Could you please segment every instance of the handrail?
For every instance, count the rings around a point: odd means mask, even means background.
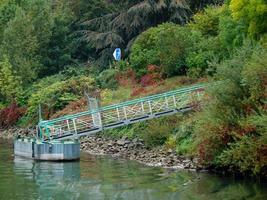
[[[175,95],[180,94],[191,92],[200,89],[204,88],[209,84],[205,83],[201,83],[203,84],[200,84],[188,87],[189,86],[186,87],[171,91],[159,94],[147,96],[142,98],[131,100],[115,104],[102,107],[98,109],[87,111],[82,112],[70,115],[68,115],[54,119],[48,120],[44,120],[39,122],[39,126],[52,125],[55,123],[62,121],[67,120],[75,119],[76,118],[94,114],[101,112],[110,110],[118,108],[124,107],[143,102],[152,101],[156,99],[159,99],[163,97],[167,97]]]

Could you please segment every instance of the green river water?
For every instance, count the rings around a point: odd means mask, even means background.
[[[80,162],[67,162],[63,163],[49,162],[37,162],[30,160],[14,157],[13,152],[12,145],[5,141],[0,141],[0,200],[12,200],[51,199],[65,200],[72,199],[100,200],[105,199],[120,200],[124,199],[129,200],[179,200],[245,200],[267,200],[267,184],[249,180],[236,180],[231,177],[222,177],[212,174],[170,170],[159,168],[147,167],[133,161],[129,161],[120,159],[113,159],[108,157],[90,156],[82,153]]]

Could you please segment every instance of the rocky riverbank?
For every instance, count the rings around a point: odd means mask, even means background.
[[[191,159],[186,158],[178,155],[172,150],[161,147],[151,149],[147,148],[142,140],[138,139],[129,140],[127,137],[124,137],[119,139],[115,139],[93,136],[95,137],[86,137],[81,140],[81,149],[86,152],[90,154],[97,155],[109,155],[113,157],[126,158],[126,159],[135,160],[148,166],[155,166],[167,168],[181,169],[200,170],[204,169],[199,163],[197,158]]]
[[[7,129],[0,129],[0,138],[8,140],[12,139],[18,136],[27,137],[31,137],[35,135],[35,131],[33,129],[25,128],[11,128]]]
[[[81,150],[90,154],[95,155],[106,155],[118,158],[123,158],[137,161],[148,166],[155,166],[167,168],[181,169],[200,170],[205,169],[199,163],[197,158],[191,159],[180,156],[177,155],[175,151],[161,147],[153,148],[151,149],[146,147],[142,139],[135,139],[131,140],[126,137],[123,137],[119,139],[114,139],[105,137],[93,136],[87,137],[81,138]],[[10,140],[17,136],[27,137],[34,136],[34,130],[32,129],[11,128],[6,130],[0,130],[0,138]]]

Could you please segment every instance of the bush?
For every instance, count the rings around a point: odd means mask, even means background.
[[[194,142],[193,135],[193,128],[195,123],[194,118],[192,115],[190,115],[186,118],[181,120],[180,124],[176,129],[176,134],[175,132],[176,140],[176,150],[178,154],[184,155],[188,155],[192,153],[193,151],[193,146]]]
[[[139,136],[140,137],[144,140],[147,146],[151,147],[160,145],[164,145],[168,139],[174,132],[174,128],[176,127],[178,118],[176,117],[178,116],[170,116],[168,117],[163,117],[158,119],[154,119],[149,121],[135,129],[135,130]]]
[[[7,128],[16,124],[19,119],[23,116],[26,110],[27,109],[19,107],[16,103],[12,103],[11,105],[1,110],[0,111],[0,127],[3,128]]]
[[[137,80],[135,71],[132,70],[132,69],[128,69],[125,71],[121,71],[117,74],[116,79],[118,82],[119,86],[124,87],[131,87],[136,85],[137,84]]]
[[[185,63],[185,59],[187,54],[188,48],[192,46],[197,39],[198,38],[189,28],[180,26],[172,23],[166,23],[160,25],[157,27],[149,29],[141,34],[136,40],[131,48],[130,61],[132,68],[137,72],[137,76],[140,77],[147,73],[147,65],[156,65],[160,67],[162,73],[167,76],[172,76],[176,74],[184,74],[186,70]]]
[[[5,106],[1,101],[0,103],[0,110],[4,109],[5,107]]]
[[[45,118],[49,118],[50,115],[63,108],[70,102],[78,99],[84,95],[84,91],[89,91],[94,89],[93,85],[94,81],[92,78],[84,76],[77,76],[79,77],[74,77],[66,81],[59,81],[52,84],[50,86],[39,88],[40,89],[31,95],[28,101],[28,106],[27,115],[33,117],[31,118],[36,119],[37,115],[37,109],[39,104],[41,104],[44,112],[43,113]]]
[[[22,85],[21,77],[17,76],[16,72],[12,69],[12,66],[9,61],[8,57],[4,55],[3,58],[3,60],[0,60],[0,95],[2,98],[4,102],[10,102],[17,99],[20,94],[22,90],[21,83]]]
[[[47,87],[48,87],[53,84],[57,82],[63,81],[63,80],[68,78],[63,76],[65,75],[60,74],[56,74],[58,75],[49,76],[45,78],[41,79],[24,89],[20,96],[18,97],[18,101],[19,105],[25,105],[29,102],[28,101],[32,94],[36,93],[41,90],[42,90]]]
[[[58,76],[63,75],[65,79],[66,78],[69,78],[85,75],[85,76],[89,74],[90,73],[90,69],[88,69],[88,67],[80,65],[76,66],[73,66],[69,65],[71,66],[66,66],[63,70],[58,73]]]
[[[245,24],[241,21],[236,21],[232,18],[232,14],[229,8],[225,4],[224,9],[220,17],[219,28],[219,37],[223,47],[227,49],[229,54],[231,55],[234,49],[237,48],[241,47],[245,38],[246,38],[246,30]]]
[[[120,138],[124,136],[126,136],[130,139],[132,139],[136,137],[135,127],[138,126],[140,126],[140,124],[133,124],[135,125],[130,125],[123,127],[110,130],[105,130],[103,133],[105,136],[113,138]]]
[[[87,70],[83,67],[75,67],[69,66],[67,67],[59,73],[54,75],[48,76],[44,78],[38,80],[32,84],[28,86],[24,90],[18,98],[18,101],[19,105],[25,105],[29,102],[28,101],[32,94],[37,93],[37,92],[58,82],[59,82],[77,77],[86,76],[84,75],[89,74]]]
[[[118,62],[114,62],[113,65],[114,68],[120,71],[125,71],[130,68],[130,66],[128,60],[126,59],[127,60],[122,60]]]
[[[100,73],[96,80],[98,85],[100,85],[101,88],[106,89],[104,88],[111,89],[116,89],[118,86],[118,82],[116,78],[117,73],[118,75],[118,70],[114,69],[108,69]]]
[[[204,9],[204,11],[199,12],[193,16],[192,20],[189,24],[189,28],[190,27],[194,30],[200,31],[203,36],[217,36],[219,33],[219,20],[221,15],[223,11],[223,7],[222,6],[218,7],[214,6],[208,6],[208,7]]]
[[[82,98],[76,101],[71,102],[66,106],[65,107],[65,108],[60,110],[51,116],[51,120],[52,119],[60,117],[67,115],[74,114],[85,111],[89,110],[88,109],[88,101],[86,97],[82,97]]]
[[[230,10],[231,8],[233,18],[237,21],[241,21],[245,24],[246,28],[246,32],[253,38],[257,38],[258,37],[262,34],[266,33],[267,27],[267,22],[266,24],[267,16],[267,7],[266,0],[249,1],[247,0],[231,0],[230,3]]]
[[[140,132],[142,138],[148,146],[155,146],[162,145],[165,143],[172,131],[172,128],[167,124],[161,121],[161,123],[160,124],[159,120],[154,120],[150,122],[149,123],[145,129]]]
[[[251,47],[252,46],[248,46],[243,49],[232,59],[224,62],[218,66],[217,71],[216,77],[221,80],[223,80],[223,83],[214,86],[208,89],[207,93],[211,97],[208,105],[206,105],[205,109],[199,116],[196,124],[194,128],[194,132],[198,141],[198,146],[199,156],[201,157],[202,161],[208,164],[212,164],[214,160],[222,150],[228,142],[229,142],[233,139],[231,135],[232,130],[236,127],[240,118],[243,113],[243,105],[244,91],[240,84],[242,79],[241,74],[242,69],[246,62],[250,57],[252,52]]]
[[[158,67],[154,65],[148,65],[147,68],[148,74],[145,75],[141,77],[140,82],[141,86],[144,87],[155,85],[160,83],[163,82],[162,75],[161,75],[159,67]]]
[[[186,64],[188,67],[188,71],[187,75],[191,76],[192,77],[200,77],[204,75],[211,75],[215,71],[213,70],[209,70],[210,65],[213,61],[218,62],[219,62],[227,55],[224,50],[218,37],[210,37],[208,38],[200,37],[198,42],[192,47],[188,53],[186,60]]]
[[[224,150],[217,160],[217,165],[229,167],[242,172],[247,172],[251,171],[255,174],[263,174],[267,177],[267,119],[267,115],[262,113],[262,115],[258,115],[250,117],[246,122],[246,127],[243,127],[243,129],[248,131],[242,133],[243,136],[238,140],[234,142],[229,144],[227,149]]]
[[[258,52],[253,55],[251,60],[250,61],[244,68],[242,72],[243,81],[241,82],[243,83],[245,87],[247,87],[249,93],[248,96],[249,103],[254,105],[257,106],[266,104],[267,96],[267,50],[263,50],[259,49]]]
[[[267,73],[266,50],[249,45],[245,45],[233,58],[219,65],[217,72],[216,77],[224,81],[214,86],[207,91],[210,96],[210,100],[204,111],[199,114],[194,130],[194,134],[197,139],[197,143],[198,153],[202,161],[208,165],[215,165],[223,167],[228,167],[243,172],[252,171],[256,174],[262,173],[266,173],[267,166],[266,159],[267,139],[266,114],[266,96],[267,86],[266,81]]]

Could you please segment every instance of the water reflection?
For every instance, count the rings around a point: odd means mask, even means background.
[[[22,175],[26,178],[35,182],[38,187],[38,197],[46,199],[126,199],[145,199],[149,200],[160,199],[193,199],[200,200],[227,199],[231,200],[252,199],[266,199],[266,191],[261,187],[255,183],[241,182],[228,178],[222,178],[212,175],[181,171],[179,172],[157,168],[149,168],[134,162],[123,160],[115,160],[104,157],[94,157],[83,154],[81,162],[61,163],[36,162],[20,159],[15,159],[15,170],[18,175]]]
[[[37,192],[37,196],[46,199],[48,199],[53,197],[57,199],[58,196],[61,199],[72,197],[71,191],[72,192],[74,191],[70,190],[80,179],[80,166],[79,162],[65,162],[67,163],[59,162],[37,162],[32,160],[20,158],[21,157],[14,157],[14,171],[16,175],[22,177],[30,182],[34,182],[36,187],[38,188]],[[62,190],[65,193],[61,194]]]
[[[78,162],[40,162],[28,159],[26,159],[19,157],[14,157],[14,170],[18,175],[23,174],[25,179],[26,178],[31,179],[38,181],[42,180],[44,181],[48,181],[52,179],[56,179],[60,180],[65,179],[69,179],[79,181],[80,173],[80,163]],[[42,184],[42,182],[39,183]]]
[[[0,145],[0,199],[60,199],[88,199],[92,200],[105,199],[149,200],[162,200],[166,199],[175,200],[180,199],[185,200],[189,199],[196,200],[233,200],[241,200],[245,199],[252,200],[256,200],[267,199],[266,184],[249,181],[240,181],[229,178],[225,178],[203,173],[199,174],[192,172],[165,170],[167,169],[146,167],[138,163],[125,160],[116,160],[105,157],[96,157],[83,154],[80,162],[69,162],[65,163],[47,162],[36,162],[31,160],[19,158],[13,158],[11,148],[8,150]]]

